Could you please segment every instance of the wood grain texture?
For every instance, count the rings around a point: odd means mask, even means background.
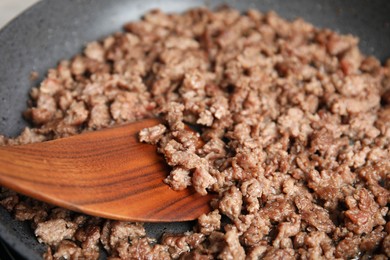
[[[19,146],[0,147],[0,185],[4,186],[31,197],[56,205],[88,214],[113,219],[135,221],[158,222],[186,221],[195,219],[202,214],[210,210],[209,203],[211,196],[202,196],[189,189],[180,192],[171,190],[163,181],[169,170],[162,156],[158,155],[154,146],[138,142],[137,134],[142,128],[153,126],[160,122],[156,119],[151,119],[117,127],[46,142]]]

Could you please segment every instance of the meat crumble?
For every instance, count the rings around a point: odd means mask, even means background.
[[[155,145],[173,169],[164,181],[177,191],[193,186],[199,194],[216,193],[218,198],[212,202],[213,212],[200,216],[193,229],[183,234],[164,234],[160,240],[148,237],[142,223],[122,222],[87,216],[42,203],[2,188],[0,195],[0,204],[14,215],[16,219],[30,222],[38,241],[47,245],[46,259],[98,259],[101,250],[106,251],[109,259],[348,259],[389,259],[390,252],[390,60],[383,65],[375,58],[362,54],[358,46],[358,38],[315,27],[299,18],[293,21],[286,21],[273,12],[263,13],[251,9],[243,14],[232,8],[221,8],[214,11],[198,7],[181,14],[167,14],[157,10],[150,11],[139,21],[126,24],[123,31],[87,45],[84,52],[50,70],[39,87],[32,89],[30,106],[24,114],[34,124],[34,128],[26,128],[19,137],[12,139],[0,137],[0,145],[14,145],[45,141],[157,116],[163,118],[163,124],[140,131],[140,140]],[[195,133],[186,129],[185,124],[195,125],[200,132]]]

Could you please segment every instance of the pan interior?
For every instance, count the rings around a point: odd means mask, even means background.
[[[159,8],[167,12],[179,12],[195,6],[205,6],[213,8],[224,3],[244,11],[249,8],[255,8],[263,11],[274,10],[283,17],[290,19],[301,17],[319,27],[327,27],[342,33],[350,33],[360,37],[360,47],[366,54],[373,55],[384,61],[386,57],[390,57],[390,7],[390,2],[383,0],[370,1],[362,0],[355,0],[352,6],[350,1],[322,0],[318,1],[304,0],[284,1],[280,0],[236,1],[208,0],[209,1],[193,0],[180,1],[170,0],[149,1],[143,0],[119,0],[115,1],[95,0],[73,1],[51,0],[43,0],[25,12],[13,21],[0,32],[0,56],[2,61],[0,65],[0,133],[9,136],[17,136],[27,124],[22,117],[22,112],[27,108],[28,93],[31,87],[39,85],[47,70],[56,65],[59,60],[69,58],[78,53],[87,42],[99,39],[121,29],[122,25],[128,21],[139,19],[142,14],[153,8]],[[4,209],[0,207],[0,236],[11,246],[28,259],[40,259],[44,249],[36,240],[27,223],[15,221]],[[191,228],[191,223],[171,223],[169,224],[146,224],[147,231],[152,236],[158,236],[163,232],[181,232]],[[30,75],[32,71],[38,72],[39,76],[37,80],[31,82]]]

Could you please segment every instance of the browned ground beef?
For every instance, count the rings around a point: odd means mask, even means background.
[[[28,128],[16,139],[0,138],[1,144],[10,145],[44,141],[154,116],[165,118],[165,124],[141,131],[140,139],[157,145],[173,170],[165,181],[175,189],[184,189],[191,185],[200,193],[215,192],[220,197],[212,203],[214,211],[200,217],[194,229],[184,234],[165,234],[159,242],[147,237],[142,224],[114,221],[85,216],[26,198],[6,189],[2,190],[0,203],[19,220],[29,220],[39,241],[48,245],[46,259],[76,258],[97,259],[100,247],[106,250],[111,259],[167,259],[171,258],[192,259],[327,259],[342,258],[385,259],[390,257],[390,214],[388,209],[390,200],[390,62],[382,66],[376,58],[363,55],[358,48],[358,39],[350,35],[341,35],[327,29],[318,29],[300,19],[289,22],[272,12],[264,14],[252,9],[242,15],[238,10],[223,8],[217,11],[194,9],[181,14],[166,14],[160,11],[151,11],[140,21],[126,24],[124,32],[114,34],[101,41],[88,44],[83,53],[49,71],[46,80],[31,92],[31,106],[25,114],[35,124],[35,128]],[[184,123],[199,125],[203,145],[199,146],[196,135],[184,128]]]

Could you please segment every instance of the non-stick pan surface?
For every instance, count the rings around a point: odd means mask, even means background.
[[[25,12],[3,29],[0,34],[0,132],[8,136],[17,136],[26,125],[21,116],[26,107],[29,89],[38,84],[49,68],[54,67],[60,59],[69,58],[80,51],[87,42],[98,39],[121,29],[121,25],[128,21],[138,19],[143,13],[152,8],[159,8],[165,11],[174,12],[179,12],[192,7],[203,5],[212,8],[224,3],[242,10],[250,8],[256,8],[262,11],[274,10],[282,16],[290,19],[301,17],[319,27],[327,27],[343,33],[350,33],[361,37],[360,46],[366,54],[374,55],[383,61],[390,56],[390,1],[384,0],[353,0],[348,1],[322,0],[318,1],[308,0],[261,0],[257,1],[187,0],[116,0],[112,1],[102,0],[43,0]],[[27,259],[41,259],[44,248],[36,240],[28,224],[15,221],[4,209],[0,207],[0,236],[12,247]],[[151,224],[146,226],[149,234],[155,235],[167,230],[175,232],[184,230],[192,224],[186,223],[173,223],[169,224]],[[33,83],[30,79],[31,71],[37,71],[41,77]]]

